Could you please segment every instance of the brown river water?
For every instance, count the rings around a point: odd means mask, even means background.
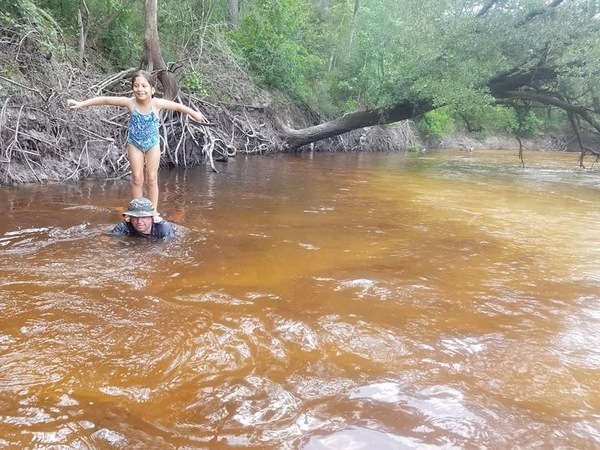
[[[206,169],[160,170],[161,212],[176,223],[179,235],[168,243],[105,236],[129,201],[129,181],[101,181],[1,188],[0,198],[0,449],[378,449],[598,449],[600,440],[600,170],[578,168],[577,154],[526,152],[524,169],[513,151],[442,151],[417,154],[330,154],[239,157],[220,167],[218,175]]]

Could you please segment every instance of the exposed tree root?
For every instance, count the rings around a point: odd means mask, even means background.
[[[17,103],[18,95],[7,97],[0,108],[0,147],[2,151],[0,162],[1,185],[27,182],[62,181],[89,178],[120,178],[129,175],[129,162],[125,152],[127,136],[128,111],[113,107],[95,107],[75,111],[65,108],[66,94],[53,91],[51,96],[44,96],[38,108],[24,106],[23,102]],[[193,121],[187,116],[171,111],[163,111],[161,119],[161,165],[189,167],[197,165],[207,165],[217,173],[215,161],[225,162],[240,151],[244,153],[260,153],[272,151],[277,142],[261,131],[242,106],[237,114],[215,102],[206,101],[189,94],[180,93],[176,100],[202,112],[213,124],[207,126]],[[69,81],[69,95],[81,99],[96,95],[127,95],[127,87],[132,70],[126,70],[117,75],[101,80],[84,90],[76,88],[88,80],[85,74],[73,74]],[[44,161],[62,161],[62,167],[57,172],[49,171]]]

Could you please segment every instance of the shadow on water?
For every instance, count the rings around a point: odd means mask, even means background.
[[[5,219],[0,226],[0,448],[134,449],[249,448],[271,449],[536,448],[597,448],[600,444],[600,389],[598,385],[600,320],[596,305],[600,288],[597,172],[578,170],[575,154],[530,153],[524,170],[513,153],[491,151],[474,153],[292,155],[233,159],[216,174],[203,170],[161,172],[161,211],[176,223],[179,235],[172,241],[158,242],[106,236],[128,201],[129,186],[126,180],[0,189]]]

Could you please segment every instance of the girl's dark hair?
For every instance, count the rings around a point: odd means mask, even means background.
[[[144,70],[137,70],[133,75],[131,79],[131,83],[133,88],[133,84],[138,77],[143,77],[147,80],[151,87],[155,88],[156,86],[156,80],[153,74],[148,71]]]

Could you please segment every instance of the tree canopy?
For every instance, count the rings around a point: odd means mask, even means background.
[[[599,47],[600,3],[596,0],[421,0],[375,0],[368,2],[337,0],[312,2],[307,0],[255,0],[242,15],[239,27],[233,35],[234,41],[250,62],[250,67],[271,86],[286,89],[322,110],[341,117],[329,124],[319,124],[308,130],[285,130],[290,146],[301,146],[317,138],[328,137],[357,127],[426,117],[426,113],[442,107],[454,120],[463,120],[469,130],[500,123],[503,130],[523,134],[541,126],[553,127],[571,124],[577,136],[582,129],[597,134],[600,130],[596,118],[599,104],[597,90],[600,68]],[[510,115],[501,113],[499,106],[512,107]]]

